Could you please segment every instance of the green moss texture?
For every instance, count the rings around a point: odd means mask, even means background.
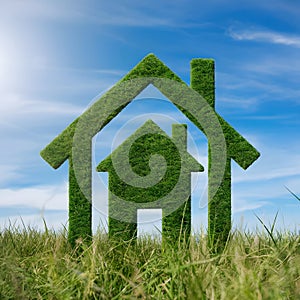
[[[97,171],[109,172],[109,237],[126,240],[136,238],[137,228],[137,209],[161,208],[163,212],[162,229],[162,238],[167,241],[172,242],[189,238],[191,227],[191,205],[190,201],[191,185],[191,172],[203,171],[203,166],[196,161],[186,150],[186,126],[182,124],[174,124],[171,139],[153,121],[149,120],[98,165]],[[141,177],[139,179],[132,178],[131,172]],[[123,163],[129,157],[129,166]],[[137,205],[127,205],[126,201],[132,202]],[[125,201],[122,206],[120,199]],[[172,192],[176,188],[176,195]],[[123,177],[128,182],[124,182]]]

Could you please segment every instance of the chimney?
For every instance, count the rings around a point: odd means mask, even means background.
[[[213,59],[195,58],[197,59],[192,59],[191,64],[191,88],[198,92],[210,105],[214,110],[215,106],[215,64]]]

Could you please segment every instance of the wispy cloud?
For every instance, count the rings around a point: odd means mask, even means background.
[[[186,28],[207,26],[207,22],[203,24],[196,21],[187,20],[185,12],[190,12],[190,7],[186,5],[185,1],[173,2],[171,6],[162,2],[156,5],[152,2],[146,3],[141,3],[141,1],[125,1],[103,2],[95,4],[86,5],[87,2],[79,1],[71,5],[58,1],[40,3],[32,0],[29,0],[25,3],[12,1],[5,4],[5,10],[12,14],[21,18],[28,18],[32,20],[41,19],[55,20],[67,22],[78,23],[84,22],[93,23],[100,25],[118,26],[139,27],[161,27]]]
[[[269,202],[265,201],[261,201],[245,199],[238,198],[238,200],[237,201],[233,201],[232,208],[232,212],[234,213],[245,212],[243,211],[253,210],[257,209],[269,204]]]
[[[2,213],[0,216],[0,228],[6,228],[10,225],[23,227],[23,225],[28,226],[32,226],[39,229],[44,229],[43,218],[46,222],[48,228],[61,229],[67,223],[68,209],[67,185],[65,183],[57,186],[44,186],[32,187],[17,189],[0,189],[0,209]]]
[[[246,116],[248,115],[240,116],[239,115],[239,119],[250,120],[260,120],[264,121],[281,120],[288,120],[293,119],[298,116],[295,115],[297,114],[286,114],[282,115],[276,114],[278,115],[252,115]]]
[[[23,121],[25,119],[30,120],[33,116],[37,117],[41,114],[47,115],[51,114],[58,115],[69,115],[76,116],[81,114],[85,108],[85,107],[68,103],[64,103],[54,102],[39,100],[30,100],[21,95],[15,94],[10,94],[5,96],[6,100],[2,105],[1,113],[0,114],[2,122],[5,120],[20,120],[20,117]]]
[[[46,210],[63,210],[67,211],[68,207],[67,184],[65,183],[60,185],[54,186],[44,186],[32,187],[17,189],[0,189],[0,205],[1,209],[9,206],[16,208],[16,215],[22,212],[17,208],[26,206],[31,208],[40,210],[42,212]]]
[[[234,183],[255,182],[259,183],[264,182],[268,182],[271,180],[280,179],[282,182],[282,187],[289,178],[295,176],[300,177],[300,159],[298,154],[289,149],[278,149],[279,145],[272,144],[273,148],[269,147],[268,148],[260,146],[258,148],[261,152],[261,156],[255,164],[255,168],[250,168],[246,172],[242,170],[234,165]],[[286,158],[289,157],[288,161]]]
[[[231,28],[228,31],[229,36],[235,40],[241,41],[245,40],[246,41],[251,41],[264,42],[289,46],[293,46],[299,48],[300,48],[300,36],[285,34],[272,31],[264,30],[235,30]]]
[[[0,181],[0,185],[2,185],[6,184],[11,181],[19,179],[20,175],[18,168],[18,167],[12,164],[3,165],[3,163],[1,164]],[[1,196],[1,191],[0,194]]]

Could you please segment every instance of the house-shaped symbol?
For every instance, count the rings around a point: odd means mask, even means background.
[[[215,111],[215,96],[214,63],[213,59],[192,59],[191,64],[191,82],[189,86],[178,76],[153,54],[149,54],[144,58],[126,75],[64,130],[49,144],[41,152],[41,157],[57,170],[67,159],[69,163],[69,230],[68,235],[70,243],[74,245],[77,238],[87,238],[92,236],[92,212],[91,208],[92,198],[92,138],[115,117],[137,96],[150,84],[157,88],[164,95],[207,136],[209,148],[208,159],[208,232],[213,243],[218,240],[225,242],[231,227],[231,159],[245,170],[261,155],[256,149]],[[217,176],[220,164],[219,156],[214,155],[214,151],[225,155],[225,171]],[[205,119],[208,123],[215,118],[219,122],[206,130],[201,122]],[[214,138],[223,135],[224,143],[218,144]],[[220,134],[214,134],[218,126]]]
[[[97,172],[109,172],[109,189],[108,206],[109,216],[108,225],[110,237],[127,241],[137,236],[137,209],[162,209],[162,236],[164,240],[172,241],[187,240],[190,234],[191,228],[191,172],[202,172],[204,168],[196,159],[187,152],[187,128],[185,124],[173,124],[171,138],[156,124],[152,120],[148,120],[97,166]],[[129,157],[129,163],[126,167],[126,157]]]

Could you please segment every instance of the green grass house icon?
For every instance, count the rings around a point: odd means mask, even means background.
[[[191,172],[200,172],[204,170],[203,166],[196,161],[187,151],[187,129],[185,124],[173,124],[171,138],[162,131],[159,126],[151,120],[149,120],[125,141],[97,166],[97,171],[102,172],[109,172],[109,236],[112,238],[120,238],[125,240],[129,240],[136,237],[137,231],[137,208],[144,208],[153,209],[158,208],[162,209],[162,238],[169,241],[177,241],[181,237],[187,240],[190,234],[191,228]],[[130,179],[130,167],[137,174],[142,176],[137,179],[142,179],[139,184],[135,178]],[[131,202],[129,205],[120,205],[120,199]],[[158,158],[164,158],[166,165],[165,172],[161,172],[164,161]],[[129,155],[129,166],[123,163]],[[122,180],[118,175],[116,169],[122,172]],[[151,159],[154,155],[159,155],[156,160]],[[147,178],[148,173],[151,177]],[[131,149],[131,156],[129,152]]]
[[[126,75],[80,116],[75,120],[59,135],[41,151],[41,157],[54,168],[59,168],[67,159],[69,164],[69,241],[73,246],[78,238],[90,239],[92,235],[92,212],[91,208],[92,198],[92,138],[115,117],[137,96],[150,84],[157,88],[164,95],[202,132],[207,136],[208,143],[208,232],[212,246],[224,245],[226,241],[231,228],[231,159],[244,169],[248,168],[260,155],[256,149],[215,111],[215,84],[214,59],[192,59],[191,64],[191,81],[189,86],[153,54],[149,54]],[[104,161],[98,167],[98,171],[108,171],[110,179],[109,184],[118,197],[117,180],[108,165],[108,161]],[[173,154],[173,167],[167,160],[164,153],[167,165],[166,170],[172,173],[171,179],[177,177],[179,168],[175,167],[179,160]],[[171,139],[160,132],[161,140],[157,142],[158,137],[156,132],[155,143],[169,143],[168,149],[176,144],[174,140],[174,127]],[[138,161],[135,169],[138,175],[147,176],[147,167],[143,171]],[[199,163],[195,161],[189,170],[200,170]],[[132,190],[128,189],[125,199],[129,199]],[[132,224],[128,231],[130,236],[135,228]],[[145,204],[153,205],[154,201],[149,198]],[[186,143],[181,143],[180,147],[174,147],[174,153],[178,150]],[[155,127],[153,123],[148,123],[144,126]],[[110,195],[112,203],[117,200]],[[175,228],[179,226],[174,219]],[[126,200],[126,204],[135,202]],[[141,143],[148,143],[146,138]],[[140,143],[133,143],[133,148]],[[166,220],[164,228],[168,228]],[[148,187],[143,191],[147,194]],[[184,131],[182,126],[178,131]],[[174,230],[176,236],[179,230]],[[160,161],[159,155],[155,157]],[[136,161],[132,157],[130,161]],[[185,225],[187,230],[189,225]],[[153,167],[155,171],[155,162]]]

